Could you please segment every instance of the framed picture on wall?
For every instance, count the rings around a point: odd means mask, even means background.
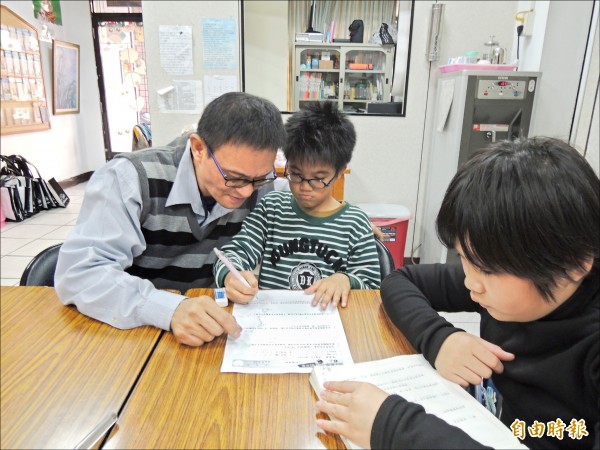
[[[53,111],[55,115],[62,114],[79,113],[80,109],[80,45],[57,40],[54,40],[52,53],[53,65]]]

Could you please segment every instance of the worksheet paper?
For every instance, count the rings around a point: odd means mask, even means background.
[[[461,387],[443,378],[421,354],[391,357],[386,359],[335,367],[316,367],[309,378],[312,387],[320,398],[324,381],[347,380],[370,382],[390,394],[398,394],[408,401],[420,404],[427,413],[433,414],[450,424],[460,428],[474,439],[483,444],[498,449],[526,449],[507,427]],[[342,437],[347,448],[356,449],[360,447]]]
[[[236,339],[228,337],[225,348],[221,372],[258,373],[310,373],[314,366],[350,364],[353,362],[338,310],[331,305],[323,311],[320,306],[311,306],[313,295],[306,295],[301,291],[277,290],[260,290],[255,299],[246,305],[234,304],[233,315],[243,329],[240,337]]]

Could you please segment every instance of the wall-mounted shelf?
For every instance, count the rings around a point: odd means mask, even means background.
[[[0,113],[1,135],[50,129],[50,124],[45,85],[43,77],[39,40],[36,29],[6,7],[1,5],[0,34],[0,48],[1,64],[0,68],[1,84],[0,98],[1,102]]]

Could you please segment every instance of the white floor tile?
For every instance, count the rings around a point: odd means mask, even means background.
[[[0,244],[0,255],[4,256],[10,254],[14,251],[33,241],[33,239],[25,238],[27,239],[10,238],[2,237]]]
[[[24,223],[17,226],[7,231],[2,233],[2,237],[17,238],[30,238],[34,239],[39,238],[59,228],[59,226],[53,225],[39,225]]]
[[[1,258],[0,265],[1,285],[18,285],[22,272],[33,257],[43,250],[55,244],[63,242],[74,227],[80,211],[87,182],[65,189],[71,200],[67,208],[54,208],[42,211],[35,215],[21,222],[7,222],[0,229],[0,242]]]
[[[18,225],[20,223],[16,222],[5,222],[4,227],[3,225],[0,229],[0,235]]]
[[[83,200],[84,195],[82,194],[80,195],[68,196],[70,197],[70,201],[68,206],[67,207],[71,205],[72,204],[81,204]]]
[[[51,214],[49,214],[45,211],[39,213],[35,216],[30,219],[28,223],[30,224],[57,225],[65,225],[72,221],[78,217],[78,213]]]
[[[11,279],[13,278],[20,279],[21,276],[24,270],[31,260],[31,257],[17,256],[3,256],[0,260],[0,273],[2,278]]]
[[[51,246],[64,242],[64,240],[52,239],[37,239],[13,251],[9,256],[22,256],[33,257],[40,253],[43,250]]]
[[[51,209],[51,210],[46,211],[47,214],[77,214],[79,213],[81,208],[81,204],[79,203],[69,203],[68,207],[62,208],[60,207]]]
[[[87,182],[84,182],[70,187],[65,189],[65,192],[70,196],[71,194],[75,195],[84,193],[86,188],[87,188]]]
[[[70,233],[73,230],[74,226],[66,225],[58,228],[54,230],[43,236],[44,239],[62,240],[64,241]]]

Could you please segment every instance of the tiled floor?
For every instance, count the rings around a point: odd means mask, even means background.
[[[70,204],[65,208],[57,208],[41,212],[22,222],[6,222],[5,226],[0,229],[1,248],[0,271],[0,285],[18,285],[22,272],[33,257],[46,248],[57,243],[63,242],[75,225],[79,212],[86,184],[86,182],[64,190],[70,198]],[[447,320],[473,334],[479,335],[479,315],[472,313],[441,313]]]
[[[21,222],[7,222],[0,230],[0,285],[18,285],[22,272],[33,257],[46,248],[57,243],[63,242],[75,225],[80,209],[86,183],[82,183],[64,190],[70,198],[70,204],[65,208],[58,208],[42,211]]]

